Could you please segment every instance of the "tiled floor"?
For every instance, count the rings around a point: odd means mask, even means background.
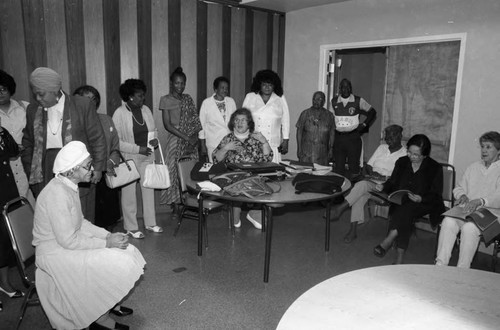
[[[309,288],[330,277],[357,269],[391,264],[393,260],[392,250],[384,259],[377,259],[372,252],[373,247],[383,238],[387,227],[386,220],[377,218],[359,228],[358,239],[348,245],[341,240],[349,227],[347,211],[340,221],[332,223],[331,248],[329,253],[324,252],[324,228],[323,211],[318,203],[305,205],[288,206],[275,212],[269,284],[263,283],[264,249],[265,235],[244,220],[233,238],[224,213],[212,214],[208,220],[209,247],[201,258],[197,256],[197,221],[188,220],[184,222],[177,237],[172,236],[176,225],[170,220],[170,214],[159,214],[159,223],[166,231],[162,234],[146,233],[145,240],[132,240],[143,254],[148,263],[143,277],[129,296],[124,305],[134,309],[134,314],[119,320],[134,329],[274,329],[290,304]],[[412,237],[406,259],[407,263],[433,264],[435,238],[433,234],[417,230],[417,236]],[[21,304],[21,300],[8,300],[5,295],[0,295],[5,310],[0,313],[0,329],[13,329]],[[21,329],[51,329],[39,307],[29,307]],[[484,268],[489,259],[483,256],[476,260],[476,268]],[[12,281],[17,287],[21,287],[17,273],[12,269]]]

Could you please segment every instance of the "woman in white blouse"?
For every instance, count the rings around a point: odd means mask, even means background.
[[[221,76],[216,78],[213,83],[214,93],[211,97],[205,99],[201,106],[199,115],[201,123],[203,129],[199,133],[199,138],[201,142],[201,149],[202,159],[208,157],[210,162],[212,162],[212,153],[219,144],[224,136],[225,136],[230,132],[228,128],[229,120],[232,114],[236,109],[235,101],[230,97],[228,97],[229,91],[229,80],[225,77]]]
[[[281,80],[277,74],[271,70],[261,70],[254,76],[251,88],[252,92],[247,94],[243,103],[243,107],[249,109],[252,113],[253,118],[255,122],[255,131],[261,132],[269,142],[273,152],[274,156],[272,161],[278,163],[281,159],[281,154],[286,154],[288,151],[288,145],[290,126],[290,121],[289,110],[283,91]]]

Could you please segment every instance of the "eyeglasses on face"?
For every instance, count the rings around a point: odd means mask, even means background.
[[[6,95],[10,92],[9,91],[8,89],[4,87],[0,87],[0,94],[5,95]]]
[[[94,164],[92,160],[90,160],[85,166],[81,165],[81,169],[82,168],[87,171],[90,171],[93,167]]]
[[[247,123],[248,121],[248,119],[244,118],[238,118],[240,119],[235,119],[234,122],[237,123]]]

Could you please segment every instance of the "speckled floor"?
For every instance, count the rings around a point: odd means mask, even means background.
[[[236,230],[236,235],[232,237],[224,212],[210,215],[208,221],[209,246],[202,257],[197,257],[197,221],[185,220],[177,236],[173,237],[175,226],[168,213],[158,215],[160,225],[164,226],[165,232],[161,234],[146,233],[146,239],[132,241],[140,250],[148,263],[144,275],[123,305],[134,308],[134,314],[120,319],[119,322],[127,324],[133,329],[274,329],[285,311],[293,301],[310,288],[322,281],[339,274],[362,268],[391,264],[394,260],[391,250],[383,260],[373,256],[372,249],[384,236],[387,224],[385,219],[377,218],[359,227],[357,240],[350,244],[345,244],[342,239],[348,228],[349,212],[345,212],[340,221],[332,223],[331,248],[329,253],[324,252],[324,229],[323,210],[318,204],[288,206],[275,212],[269,284],[263,282],[264,251],[265,235],[255,228],[246,220],[242,220],[242,227]],[[433,264],[435,238],[433,234],[417,230],[417,236],[412,236],[405,263]],[[22,303],[20,299],[11,300],[1,293],[4,309],[0,314],[0,329],[13,329]],[[28,307],[21,329],[50,329],[50,325],[38,307]],[[490,259],[481,253],[475,260],[474,268],[486,268]],[[11,269],[11,278],[14,285],[20,289],[21,283],[15,269]]]

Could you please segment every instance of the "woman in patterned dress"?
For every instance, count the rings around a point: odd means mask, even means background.
[[[186,85],[186,76],[180,66],[170,75],[170,94],[161,97],[159,108],[162,112],[162,117],[164,126],[167,132],[167,143],[165,151],[168,169],[170,174],[171,186],[160,194],[160,204],[168,204],[172,206],[174,218],[178,217],[178,205],[180,202],[180,196],[177,167],[178,159],[183,158],[198,159],[198,133],[202,128],[198,114],[197,109],[191,96],[183,93]]]

